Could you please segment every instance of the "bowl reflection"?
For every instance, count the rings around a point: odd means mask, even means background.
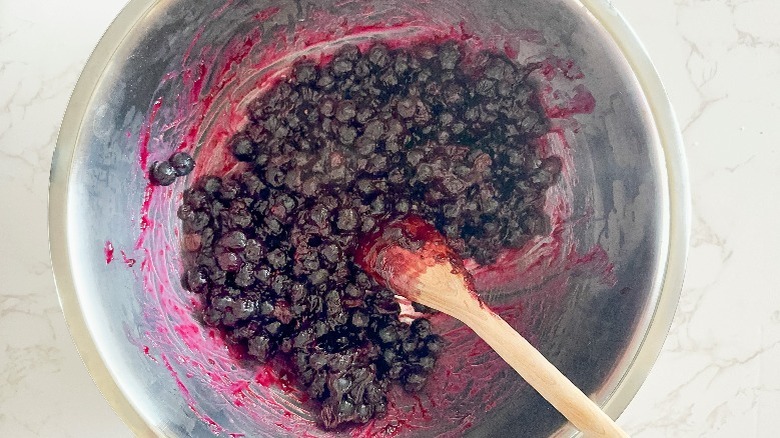
[[[587,8],[572,0],[480,0],[468,2],[328,1],[312,4],[288,1],[200,2],[138,0],[130,3],[104,37],[81,78],[63,124],[52,169],[51,220],[52,255],[60,296],[74,338],[100,388],[129,425],[141,434],[168,436],[376,436],[508,436],[545,436],[570,433],[559,415],[465,327],[441,314],[433,322],[450,344],[424,392],[414,397],[395,388],[388,417],[345,432],[319,431],[306,407],[306,397],[278,371],[237,361],[218,334],[198,323],[198,300],[181,286],[180,225],[175,213],[183,190],[199,175],[229,173],[237,167],[224,145],[245,124],[244,108],[303,54],[328,54],[344,43],[364,44],[377,39],[397,45],[424,40],[457,39],[478,48],[501,51],[523,63],[539,63],[535,78],[554,128],[538,142],[541,156],[560,155],[564,166],[564,178],[548,193],[545,209],[552,219],[552,231],[503,256],[494,267],[472,267],[482,297],[581,388],[616,416],[638,389],[665,336],[678,298],[687,240],[687,200],[683,159],[676,126],[662,91],[638,44],[602,2],[589,2]],[[149,164],[178,150],[190,151],[197,159],[196,172],[168,188],[150,186],[145,175]]]

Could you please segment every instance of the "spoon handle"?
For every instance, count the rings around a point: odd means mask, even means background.
[[[396,275],[387,280],[395,290],[415,291],[408,298],[450,315],[465,323],[513,368],[538,392],[587,437],[629,437],[620,427],[509,324],[487,306],[474,292],[469,281],[448,262],[430,264],[412,276]]]
[[[499,316],[489,309],[476,295],[470,275],[466,272],[459,258],[435,229],[421,219],[408,218],[385,227],[381,235],[372,237],[361,251],[358,259],[364,268],[397,293],[413,301],[438,310],[458,319],[467,325],[490,346],[535,389],[587,437],[629,437],[622,429],[524,338]],[[407,240],[424,243],[415,251],[397,243],[398,236],[406,236]]]
[[[607,415],[524,338],[503,319],[474,297],[474,305],[467,305],[470,311],[460,315],[453,315],[467,325],[489,345],[535,389],[587,437],[629,437],[626,433]]]

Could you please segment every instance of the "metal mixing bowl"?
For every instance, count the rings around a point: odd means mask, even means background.
[[[657,76],[642,47],[607,0],[334,1],[233,1],[131,0],[103,37],[81,76],[64,119],[52,165],[50,195],[50,234],[52,259],[62,306],[74,339],[89,370],[105,397],[135,433],[144,436],[296,436],[276,420],[284,408],[295,411],[297,403],[278,388],[264,386],[253,372],[232,361],[224,346],[193,322],[194,300],[177,282],[181,267],[176,205],[189,179],[164,190],[148,188],[144,169],[152,160],[165,158],[178,147],[198,153],[205,144],[220,143],[242,121],[233,114],[256,92],[256,85],[296,54],[327,49],[341,42],[380,38],[398,38],[433,29],[461,37],[471,34],[523,61],[557,60],[558,77],[548,80],[550,96],[563,101],[585,91],[594,97],[594,108],[575,108],[562,122],[547,146],[564,155],[568,174],[551,195],[565,211],[557,211],[560,249],[567,256],[545,266],[539,281],[483,291],[486,300],[496,306],[515,296],[524,306],[515,323],[549,359],[613,416],[619,415],[639,388],[658,353],[669,328],[680,291],[689,232],[689,200],[681,141],[673,114]],[[467,398],[453,402],[451,420],[414,429],[392,426],[397,435],[465,434],[469,436],[560,436],[573,434],[560,416],[514,374],[503,370],[489,378],[507,390],[495,392],[495,404]],[[281,406],[258,405],[249,413],[245,405],[268,399]],[[198,163],[199,168],[217,168],[220,160]],[[328,435],[312,426],[311,436]]]

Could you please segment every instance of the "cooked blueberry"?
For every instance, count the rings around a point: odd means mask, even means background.
[[[339,127],[338,132],[339,138],[342,144],[349,146],[354,143],[357,136],[357,131],[353,126],[344,125]]]
[[[265,248],[262,243],[254,239],[250,239],[246,241],[244,250],[242,253],[242,255],[246,261],[255,263],[259,262],[266,252]]]
[[[421,390],[423,386],[426,381],[426,377],[419,373],[410,373],[404,377],[403,381],[404,385],[404,389],[411,392],[416,392]]]
[[[346,231],[352,231],[359,227],[359,216],[356,210],[351,208],[348,208],[339,210],[337,221],[337,225],[338,229]]]
[[[356,105],[353,101],[349,100],[348,100],[337,103],[335,115],[338,120],[342,122],[348,122],[353,120],[357,114]]]
[[[216,176],[208,175],[200,179],[197,185],[201,186],[204,191],[209,194],[213,194],[219,190],[221,186],[221,178]]]
[[[295,82],[299,84],[311,84],[317,81],[317,69],[316,65],[312,62],[306,61],[302,61],[295,65],[292,71],[292,77]]]
[[[150,179],[154,184],[162,186],[167,186],[173,183],[177,176],[176,171],[169,161],[156,161],[151,165],[150,172]]]
[[[351,321],[352,325],[358,328],[363,328],[368,326],[369,322],[369,318],[365,312],[358,310],[352,314]]]
[[[429,320],[424,318],[420,318],[413,321],[411,325],[411,331],[419,337],[421,338],[425,338],[429,337],[432,333],[431,324]]]
[[[388,50],[386,46],[382,44],[377,44],[370,49],[368,53],[368,58],[371,63],[378,68],[381,69],[385,67],[389,64],[390,60],[389,54]]]
[[[285,173],[281,169],[274,167],[269,167],[265,172],[265,179],[267,183],[273,187],[279,187],[283,185],[285,178]]]
[[[273,273],[270,267],[265,266],[261,266],[256,269],[254,274],[256,279],[263,285],[269,285],[272,278]]]
[[[222,237],[219,241],[219,245],[232,250],[244,249],[247,245],[247,239],[245,233],[237,230],[229,232]]]
[[[239,269],[234,279],[234,282],[237,287],[243,288],[247,288],[253,285],[255,281],[253,266],[249,264],[243,264]]]
[[[343,76],[352,71],[354,65],[352,61],[348,59],[342,58],[338,58],[333,61],[332,69],[333,73],[338,77]]]
[[[238,271],[241,265],[238,255],[232,252],[223,252],[219,254],[217,259],[220,268],[225,271],[232,272]]]
[[[170,164],[174,169],[176,175],[180,177],[188,175],[194,169],[195,163],[192,157],[188,153],[184,152],[177,152],[172,155],[169,160]]]
[[[416,111],[417,107],[417,103],[415,99],[411,98],[405,98],[398,102],[396,110],[401,118],[406,119],[413,117]]]
[[[256,152],[255,147],[250,137],[245,135],[238,135],[232,139],[230,147],[233,154],[238,160],[242,161],[251,162],[255,160],[256,156]]]
[[[205,273],[201,268],[193,267],[187,271],[186,278],[186,283],[190,291],[197,292],[201,292],[208,282],[207,277]]]
[[[327,280],[329,275],[327,270],[323,269],[320,269],[309,275],[308,279],[311,284],[315,286],[325,283]]]
[[[270,339],[264,336],[257,336],[249,340],[248,347],[248,353],[261,363],[264,363],[268,358],[271,351],[271,344]]]
[[[389,325],[378,331],[378,336],[381,341],[386,344],[390,344],[398,339],[398,332],[395,326]]]
[[[442,47],[439,54],[438,58],[442,69],[447,70],[453,70],[456,66],[460,58],[460,52],[457,46],[453,43],[445,43]]]
[[[444,347],[444,342],[441,337],[436,335],[432,335],[424,340],[425,346],[431,355],[436,355],[440,354]]]

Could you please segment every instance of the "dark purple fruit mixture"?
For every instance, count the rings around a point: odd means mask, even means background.
[[[175,170],[168,160],[164,161],[157,161],[153,163],[150,168],[150,180],[157,185],[166,186],[172,184],[175,180],[177,176]]]
[[[343,46],[326,65],[304,60],[295,63],[287,80],[279,83],[249,105],[249,124],[229,142],[233,155],[247,164],[244,171],[225,178],[205,175],[186,190],[178,214],[184,225],[187,268],[185,286],[202,297],[205,324],[221,329],[230,345],[261,364],[271,360],[289,368],[317,405],[323,427],[330,429],[345,423],[363,423],[386,412],[388,387],[396,381],[409,392],[422,389],[445,345],[425,317],[408,324],[399,320],[400,307],[391,291],[377,284],[355,264],[353,256],[362,236],[370,235],[385,221],[413,213],[435,225],[460,255],[485,265],[494,262],[501,249],[519,247],[531,237],[546,232],[550,222],[542,212],[545,190],[556,181],[562,164],[558,158],[540,159],[533,142],[549,129],[526,69],[501,55],[484,52],[468,55],[454,42],[392,50],[379,43],[362,52],[355,46]],[[190,168],[171,158],[170,168]]]

